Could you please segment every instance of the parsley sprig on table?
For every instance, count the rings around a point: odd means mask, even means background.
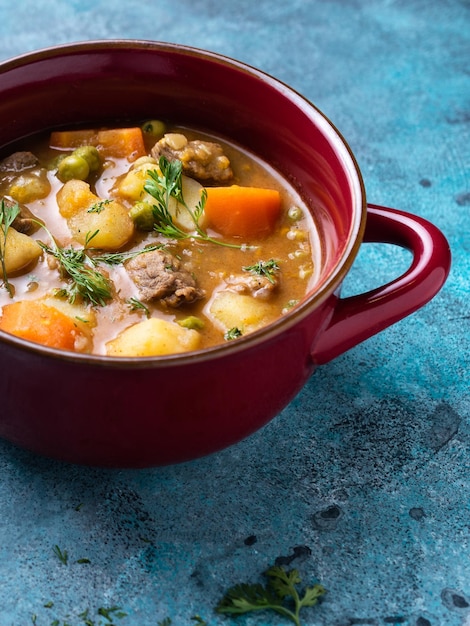
[[[182,186],[182,163],[179,159],[170,161],[162,155],[159,160],[159,170],[148,170],[148,178],[144,186],[145,191],[151,195],[157,202],[153,205],[154,225],[154,230],[167,238],[180,240],[190,238],[201,241],[210,242],[227,247],[239,249],[243,246],[213,238],[201,227],[200,220],[203,214],[208,192],[203,188],[200,200],[194,209],[189,208],[185,201]],[[169,208],[172,197],[187,210],[194,224],[195,232],[188,232],[180,228],[174,221]]]
[[[316,605],[320,599],[326,592],[322,585],[316,584],[312,587],[306,587],[301,596],[296,586],[302,581],[296,569],[285,571],[282,567],[272,566],[264,573],[268,580],[267,585],[243,583],[236,585],[228,590],[216,608],[216,612],[233,615],[239,615],[253,611],[272,610],[287,618],[297,626],[301,626],[299,611],[304,607],[310,607]]]

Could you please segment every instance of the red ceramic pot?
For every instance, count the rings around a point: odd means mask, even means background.
[[[283,84],[253,68],[215,54],[181,46],[139,41],[102,41],[61,46],[21,56],[0,65],[0,146],[37,131],[77,123],[103,124],[162,117],[225,135],[255,152],[285,175],[315,212],[324,248],[320,283],[295,310],[271,326],[223,346],[191,354],[152,358],[113,358],[67,353],[33,344],[0,332],[0,392],[1,402],[0,436],[32,451],[71,462],[103,466],[142,467],[174,463],[205,455],[233,444],[266,424],[291,401],[317,367],[421,307],[437,293],[446,279],[450,263],[449,247],[442,233],[423,219],[388,208],[367,205],[361,175],[352,153],[335,128],[315,106]],[[363,241],[389,242],[410,249],[414,257],[409,271],[390,283],[357,297],[339,298],[340,287]]]

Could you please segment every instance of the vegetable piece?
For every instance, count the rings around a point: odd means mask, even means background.
[[[10,185],[8,191],[9,195],[16,201],[20,203],[28,203],[36,200],[45,198],[50,193],[51,187],[50,183],[48,179],[46,170],[41,168],[21,174],[14,179]]]
[[[204,209],[209,225],[222,234],[226,236],[257,238],[264,237],[273,231],[276,222],[281,212],[281,197],[279,191],[271,189],[233,185],[228,187],[206,187],[207,197]]]
[[[93,308],[82,303],[72,303],[68,300],[54,296],[46,296],[40,300],[46,305],[55,308],[72,319],[80,331],[91,338],[92,329],[96,326],[96,314]]]
[[[89,167],[90,172],[95,172],[100,168],[101,164],[101,158],[99,153],[96,147],[89,145],[84,145],[74,150],[73,154],[84,159],[87,163]]]
[[[196,316],[189,316],[176,322],[180,325],[185,328],[198,330],[202,330],[205,326],[204,321],[200,318]]]
[[[159,160],[159,171],[150,169],[144,189],[157,203],[153,203],[154,229],[162,235],[171,239],[182,239],[191,238],[196,240],[209,242],[232,248],[240,248],[241,246],[210,237],[200,223],[205,218],[204,207],[206,200],[206,192],[205,188],[199,188],[200,196],[196,205],[191,208],[186,201],[183,191],[182,163],[178,160],[170,161],[162,155]],[[187,224],[191,223],[192,232],[184,229],[177,223],[173,216],[172,210],[181,224],[183,219]],[[186,213],[186,218],[181,217],[181,213]],[[194,187],[189,191],[193,195]]]
[[[316,584],[311,587],[306,587],[301,596],[296,586],[302,581],[297,570],[285,571],[282,567],[274,566],[264,572],[269,581],[266,586],[259,584],[239,584],[229,589],[216,608],[217,613],[233,615],[240,615],[253,611],[272,610],[285,617],[297,626],[301,626],[300,611],[303,607],[311,607],[317,604],[319,600],[326,592],[323,586]],[[289,607],[285,599],[290,599],[293,606]]]
[[[61,182],[66,182],[70,180],[77,179],[82,181],[86,180],[90,172],[90,168],[87,161],[82,157],[73,153],[60,160],[57,171],[57,176]]]
[[[99,130],[94,129],[80,130],[55,131],[51,133],[50,140],[50,146],[54,148],[65,149],[72,149],[87,145],[91,145],[96,147],[102,156],[106,157],[123,158],[127,157],[129,161],[133,161],[146,154],[144,142],[141,128],[137,127],[131,127],[129,128],[123,128]]]
[[[134,325],[124,330],[114,339],[106,344],[106,348],[108,356],[128,356],[137,357],[156,356],[187,352],[198,348],[200,343],[200,334],[195,330],[183,328],[176,323],[157,318],[151,318]]]
[[[60,214],[65,218],[68,219],[77,214],[82,210],[90,208],[98,199],[96,195],[90,190],[90,185],[83,181],[79,180],[70,180],[64,184],[57,194],[57,202]]]
[[[93,247],[105,250],[118,250],[130,240],[134,232],[134,224],[128,213],[127,209],[115,200],[101,205],[103,209],[99,211],[94,211],[92,206],[90,209],[82,211],[68,220],[70,230],[75,240],[85,246],[89,239],[90,233],[96,233],[93,237]]]
[[[147,202],[139,201],[134,204],[129,211],[129,215],[133,221],[135,225],[139,230],[148,231],[153,230],[154,222],[154,218],[152,209],[152,205]]]
[[[75,240],[85,246],[91,233],[96,233],[93,239],[93,247],[109,250],[117,250],[130,240],[134,232],[134,224],[125,207],[115,200],[103,200],[91,192],[89,185],[83,181],[71,180],[66,183],[57,194],[57,201],[60,213],[67,218],[69,228]]]
[[[160,120],[147,120],[141,127],[143,133],[148,136],[152,138],[161,137],[165,133],[166,127],[165,123]]]
[[[194,214],[201,200],[201,195],[203,188],[201,184],[197,181],[182,174],[181,179],[181,187],[183,202],[179,201],[174,197],[170,198],[168,205],[168,210],[172,217],[174,223],[184,230],[189,231],[194,231],[195,225],[190,213]],[[205,213],[203,210],[198,219],[198,226],[203,230],[206,225],[206,218]]]
[[[116,195],[121,196],[132,201],[137,201],[142,199],[145,194],[144,187],[147,180],[148,171],[157,169],[159,164],[151,157],[140,157],[133,165],[127,174],[119,182],[114,191]]]
[[[77,341],[80,337],[81,332],[77,324],[73,319],[56,308],[35,300],[24,300],[5,305],[0,320],[0,329],[14,335],[30,341],[51,347],[67,350],[74,350]]]
[[[73,149],[85,145],[92,144],[96,139],[96,131],[92,129],[86,129],[84,130],[73,130],[53,131],[50,136],[50,145],[52,148],[65,149]]]
[[[0,233],[0,254],[4,262],[4,268],[0,266],[0,276],[4,277],[4,271],[7,275],[12,273],[17,272],[26,267],[40,256],[42,252],[40,245],[34,239],[27,235],[20,233],[10,226],[8,229],[6,237],[6,244],[4,241],[3,232]],[[3,225],[0,230],[3,231]]]
[[[210,303],[208,309],[208,314],[216,325],[225,333],[234,328],[238,329],[243,335],[256,330],[264,326],[275,319],[276,315],[273,311],[271,305],[265,302],[248,295],[227,291],[218,291]]]
[[[128,128],[113,129],[98,131],[97,136],[97,147],[101,154],[106,157],[124,158],[127,157],[129,161],[134,161],[138,158],[145,155],[146,151],[141,128],[136,127]]]

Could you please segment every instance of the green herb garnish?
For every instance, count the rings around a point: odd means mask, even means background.
[[[306,587],[302,596],[295,587],[302,581],[297,570],[285,571],[282,567],[273,566],[264,573],[268,579],[267,585],[255,584],[239,584],[229,589],[216,608],[217,613],[238,615],[253,611],[272,610],[287,618],[297,626],[301,626],[299,614],[302,608],[316,605],[318,601],[327,591],[322,586],[317,584],[312,587]]]
[[[267,261],[260,261],[253,265],[249,266],[245,266],[241,269],[256,275],[264,276],[274,285],[274,274],[280,270],[277,260],[271,259]]]
[[[159,166],[161,174],[155,170],[148,170],[148,178],[144,188],[157,202],[153,205],[154,225],[154,230],[168,238],[180,240],[190,238],[201,241],[210,242],[227,247],[239,249],[243,246],[226,242],[210,237],[199,224],[200,219],[203,214],[208,192],[203,188],[200,200],[194,209],[190,209],[185,202],[182,189],[182,162],[178,160],[170,161],[162,155],[159,160]],[[185,231],[175,224],[169,209],[170,198],[175,198],[188,212],[194,224],[196,234]]]
[[[138,299],[134,297],[130,297],[127,301],[129,307],[131,311],[135,311],[139,310],[143,311],[147,318],[151,317],[150,316],[150,312],[147,306]]]
[[[5,203],[3,198],[0,207],[0,227],[1,233],[0,256],[0,261],[3,279],[3,285],[7,291],[10,297],[13,297],[13,290],[11,285],[9,282],[6,268],[5,257],[7,236],[10,227],[20,212],[19,204],[17,204],[10,206]]]
[[[95,265],[99,263],[103,263],[112,266],[121,264],[128,260],[145,253],[157,250],[161,250],[165,247],[160,244],[151,245],[139,250],[135,251],[122,252],[104,253],[98,255],[90,258]]]
[[[53,242],[52,246],[48,246],[42,242],[38,242],[44,251],[57,259],[61,270],[71,279],[71,287],[58,290],[55,295],[62,296],[66,296],[71,303],[74,303],[78,295],[79,296],[95,305],[105,306],[107,301],[112,297],[112,282],[94,267],[95,263],[88,255],[85,248],[77,249],[72,247],[66,248],[60,247],[49,233]]]
[[[121,619],[128,615],[118,606],[113,606],[109,608],[102,607],[97,610],[97,614],[103,617],[109,621],[109,622],[113,622],[114,617]]]
[[[106,205],[110,203],[112,201],[109,199],[105,199],[97,202],[92,205],[87,211],[89,213],[100,213],[104,210]]]
[[[71,287],[57,290],[55,294],[59,297],[66,297],[73,304],[78,296],[94,305],[105,306],[107,301],[112,298],[112,282],[95,267],[100,263],[111,265],[117,265],[146,252],[161,249],[161,245],[149,246],[137,251],[114,253],[104,253],[91,256],[90,252],[95,251],[90,245],[99,231],[87,233],[84,248],[63,248],[59,246],[49,231],[41,224],[53,242],[51,246],[38,242],[42,249],[47,253],[56,258],[62,271],[71,281]]]
[[[61,562],[62,564],[67,565],[68,561],[68,555],[67,550],[61,550],[59,546],[55,545],[53,548],[54,553]]]
[[[227,341],[233,340],[240,337],[243,333],[240,329],[236,327],[232,327],[232,328],[226,331],[224,335],[224,339]]]

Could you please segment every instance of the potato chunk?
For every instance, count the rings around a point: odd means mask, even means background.
[[[41,255],[42,250],[38,243],[31,237],[15,230],[14,228],[10,227],[7,232],[6,242],[4,254],[5,266],[7,274],[13,273],[17,272],[26,267]],[[0,249],[3,254],[3,232],[0,228]],[[4,275],[0,266],[0,276]]]
[[[145,193],[144,186],[148,178],[148,172],[151,170],[158,170],[158,165],[155,159],[148,157],[142,157],[136,161],[128,172],[119,182],[113,191],[116,195],[131,201],[137,201],[143,198]]]
[[[134,224],[127,211],[121,204],[115,201],[111,201],[102,205],[102,210],[95,212],[88,210],[81,211],[76,215],[68,220],[68,224],[73,237],[80,244],[85,245],[87,238],[93,233],[97,232],[90,243],[93,247],[105,250],[117,250],[127,243],[131,238],[134,232]]]
[[[198,349],[200,342],[200,334],[195,330],[184,328],[175,323],[156,318],[151,318],[134,325],[124,330],[114,339],[106,344],[107,356],[133,356],[137,357],[158,356],[185,352]]]
[[[218,291],[208,306],[208,314],[212,320],[221,330],[225,332],[233,328],[238,328],[244,334],[252,332],[266,325],[272,321],[277,317],[277,311],[268,303],[250,296],[226,290],[227,291]]]
[[[182,190],[184,201],[187,206],[193,213],[201,199],[201,195],[203,187],[198,181],[183,175],[182,178]],[[171,198],[169,204],[168,209],[173,219],[174,223],[184,230],[190,232],[195,229],[195,225],[191,216],[185,206],[177,202],[175,198]],[[203,212],[199,220],[199,227],[206,228],[206,218]]]
[[[131,238],[134,232],[134,224],[125,207],[116,200],[104,200],[92,193],[89,186],[85,181],[71,180],[66,183],[57,194],[57,200],[60,212],[67,220],[72,235],[77,242],[84,245],[92,233],[96,233],[92,241],[92,246],[98,248],[106,250],[117,250],[127,243]]]
[[[68,219],[85,209],[87,210],[95,204],[99,199],[91,190],[89,184],[84,181],[73,179],[63,185],[57,194],[57,201],[60,213],[64,218]]]

